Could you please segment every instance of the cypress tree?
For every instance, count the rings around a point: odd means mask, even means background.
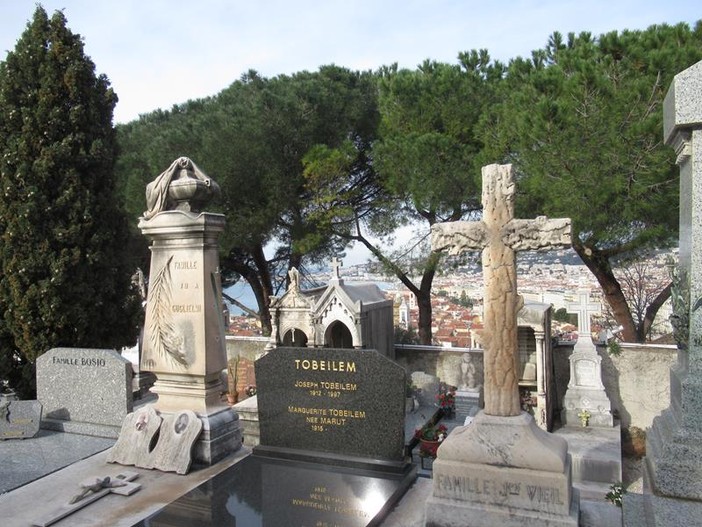
[[[85,55],[81,37],[68,29],[64,15],[57,10],[50,19],[39,5],[15,47],[0,65],[0,273],[0,340],[10,346],[3,347],[1,365],[33,364],[37,357],[55,346],[108,348],[134,344],[136,337],[136,305],[130,290],[130,265],[124,250],[129,236],[126,218],[118,201],[113,171],[116,155],[116,144],[112,118],[117,98],[104,74],[96,77],[94,63]],[[12,378],[12,373],[0,371],[0,380]]]

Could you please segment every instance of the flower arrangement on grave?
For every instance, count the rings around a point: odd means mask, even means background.
[[[589,423],[589,420],[591,416],[591,414],[587,409],[583,409],[577,414],[581,422],[582,427],[587,427]]]
[[[437,397],[438,404],[445,414],[451,414],[455,409],[455,394],[456,388],[447,384],[442,382]]]
[[[436,458],[437,450],[441,442],[446,438],[448,429],[444,424],[428,424],[420,428],[416,429],[415,432],[414,437],[420,441],[419,456]]]

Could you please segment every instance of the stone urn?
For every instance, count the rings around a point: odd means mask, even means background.
[[[183,163],[172,179],[168,188],[168,194],[169,202],[173,203],[173,209],[178,210],[197,213],[201,211],[203,206],[208,203],[216,192],[213,185],[213,180],[209,179],[201,179],[196,176],[190,163]]]

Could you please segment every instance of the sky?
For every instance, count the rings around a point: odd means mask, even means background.
[[[39,2],[49,14],[62,9],[72,32],[82,35],[86,53],[96,65],[96,73],[107,75],[119,99],[114,115],[115,123],[127,123],[140,115],[218,93],[251,69],[266,77],[316,70],[322,65],[334,64],[354,70],[371,70],[396,63],[402,68],[413,69],[427,59],[456,64],[458,52],[486,48],[492,57],[506,62],[517,56],[529,56],[532,50],[543,47],[554,30],[563,33],[587,31],[597,35],[614,30],[643,29],[653,24],[685,22],[692,25],[702,17],[697,0],[593,0],[494,0],[424,0],[276,0],[45,0]],[[13,48],[35,12],[37,0],[0,0],[0,61]]]

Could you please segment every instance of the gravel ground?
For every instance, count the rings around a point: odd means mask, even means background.
[[[643,490],[643,458],[637,458],[626,456],[622,456],[622,473],[624,488],[630,493],[642,494]]]

